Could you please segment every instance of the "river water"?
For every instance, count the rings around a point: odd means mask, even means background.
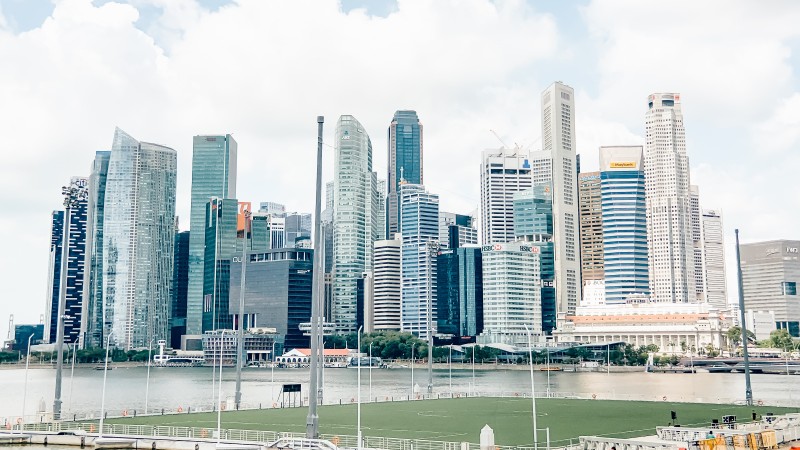
[[[546,395],[547,391],[591,398],[656,400],[729,403],[744,401],[745,382],[743,374],[724,374],[698,373],[694,374],[650,373],[554,372],[548,373],[536,371],[534,381],[537,396]],[[151,367],[148,396],[147,394],[147,367],[117,367],[107,373],[106,410],[110,416],[144,412],[146,396],[150,412],[164,410],[209,409],[217,397],[216,389],[212,387],[212,368]],[[52,411],[56,371],[51,368],[32,368],[28,371],[27,396],[24,368],[0,369],[0,423],[6,418],[13,420],[23,414],[23,398],[26,398],[25,413],[30,417],[42,405]],[[469,369],[449,371],[446,367],[434,369],[433,394],[468,393],[521,395],[531,392],[530,372],[526,370],[486,369],[473,371]],[[303,398],[307,396],[309,374],[307,369],[283,369],[247,368],[242,371],[243,406],[267,408],[280,401],[279,392],[283,383],[301,383]],[[369,397],[380,400],[395,399],[426,392],[427,372],[425,365],[417,365],[411,378],[411,370],[407,368],[362,370],[362,402]],[[62,391],[64,417],[96,415],[100,412],[103,372],[89,367],[74,369],[74,376],[67,366],[64,371]],[[769,405],[800,406],[800,376],[753,374],[752,379],[754,399]],[[324,384],[324,403],[350,403],[357,395],[357,369],[325,369]],[[235,369],[223,368],[222,398],[232,398],[235,391]]]

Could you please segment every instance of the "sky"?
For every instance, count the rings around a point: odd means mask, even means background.
[[[480,151],[505,144],[538,150],[541,146],[540,93],[555,80],[571,85],[576,91],[576,145],[585,172],[597,168],[600,145],[642,145],[647,96],[656,92],[681,92],[692,183],[699,185],[701,207],[723,211],[729,298],[736,300],[734,229],[739,227],[742,243],[774,239],[800,239],[800,198],[798,187],[800,135],[800,1],[615,1],[363,0],[127,0],[0,0],[0,187],[9,200],[0,216],[0,286],[0,340],[6,337],[8,315],[14,314],[16,323],[37,323],[46,306],[50,213],[62,205],[61,188],[73,176],[88,176],[94,152],[110,148],[115,125],[139,140],[167,145],[178,152],[177,212],[183,229],[188,229],[193,134],[231,133],[238,142],[238,196],[241,201],[277,201],[297,211],[313,211],[317,115],[325,116],[325,180],[332,179],[334,125],[340,114],[352,114],[363,124],[373,143],[373,169],[386,178],[387,128],[397,109],[416,109],[424,126],[424,168],[426,188],[441,196],[441,209],[466,214],[478,208]]]

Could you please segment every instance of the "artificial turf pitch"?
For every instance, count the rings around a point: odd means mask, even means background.
[[[455,399],[427,400],[362,404],[362,433],[366,436],[375,436],[478,443],[481,428],[487,424],[494,429],[496,445],[532,445],[532,407],[530,399],[516,398],[461,398]],[[537,399],[537,425],[540,443],[545,441],[544,429],[549,427],[552,446],[563,445],[581,436],[634,437],[655,434],[655,427],[671,423],[670,410],[677,413],[677,425],[709,427],[712,419],[721,420],[722,415],[735,415],[739,421],[750,421],[753,410],[760,415],[769,412],[777,414],[800,411],[798,408],[785,408],[713,404],[566,399]],[[237,429],[304,432],[307,408],[287,408],[257,410],[227,411],[222,413],[222,428]],[[337,435],[356,435],[356,405],[322,406],[319,410],[319,433]],[[139,417],[108,420],[108,423],[160,425],[216,428],[217,413],[185,413],[172,415]]]

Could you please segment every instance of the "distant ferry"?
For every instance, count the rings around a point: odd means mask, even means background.
[[[540,367],[539,370],[542,371],[546,372],[551,371],[560,371],[564,370],[560,367],[558,366],[548,366],[544,367]]]
[[[193,367],[202,366],[205,362],[205,358],[201,356],[171,355],[165,354],[166,340],[159,340],[158,343],[159,349],[159,353],[153,356],[153,364],[157,366],[170,367]]]
[[[381,357],[350,357],[348,367],[351,368],[358,368],[359,366],[364,367],[383,367],[383,363]]]

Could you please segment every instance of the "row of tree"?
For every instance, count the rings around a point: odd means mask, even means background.
[[[70,350],[64,352],[64,362],[70,363],[74,353],[76,363],[99,363],[105,361],[106,350],[101,348],[87,348],[89,349],[78,350],[74,352]],[[111,362],[146,362],[148,359],[148,350],[134,350],[126,351],[119,349],[114,349],[110,351],[109,357]],[[55,351],[49,352],[44,352],[32,351],[30,355],[32,362],[41,363],[52,363],[56,361],[57,355]],[[0,363],[8,363],[17,362],[25,358],[19,351],[5,351],[0,353]]]

